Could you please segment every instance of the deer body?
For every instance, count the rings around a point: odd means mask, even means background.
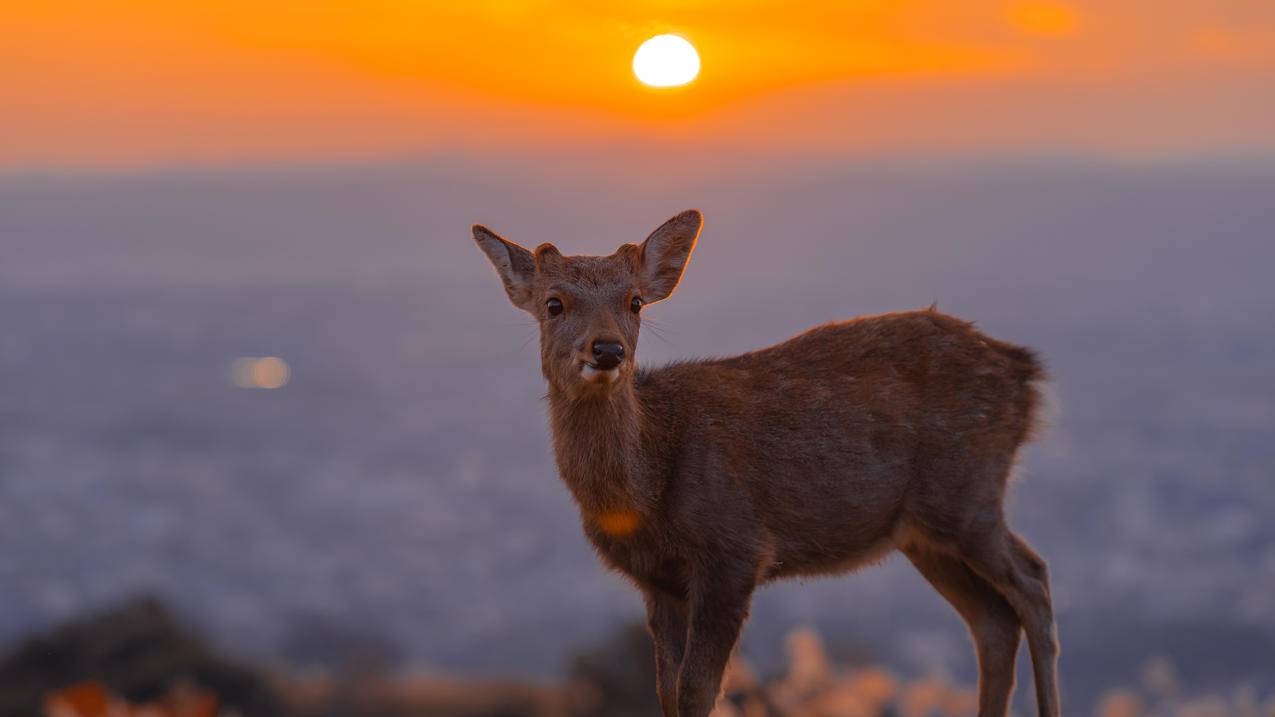
[[[1020,632],[1025,630],[1033,658],[1040,714],[1058,716],[1054,628],[1044,562],[1007,528],[1002,508],[1005,485],[1017,452],[1031,433],[1043,371],[1031,351],[984,336],[967,323],[931,310],[884,315],[819,326],[781,344],[732,358],[681,363],[640,371],[626,358],[635,349],[640,306],[671,293],[693,248],[702,219],[689,211],[667,222],[641,246],[627,245],[611,257],[563,257],[547,244],[530,253],[476,226],[474,234],[497,268],[514,303],[538,315],[555,456],[561,476],[580,507],[584,531],[606,564],[630,577],[643,593],[656,651],[659,696],[665,717],[707,717],[757,585],[784,577],[846,572],[900,549],[969,623],[980,665],[980,716],[1006,714]]]

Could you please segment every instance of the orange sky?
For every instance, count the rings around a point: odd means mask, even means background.
[[[436,152],[550,151],[566,147],[691,144],[778,152],[1044,154],[1095,153],[1144,157],[1275,153],[1275,3],[1270,0],[858,0],[798,3],[675,0],[435,2],[431,0],[227,0],[180,3],[175,0],[0,0],[0,169],[342,161],[421,156]],[[643,38],[674,31],[694,42],[704,62],[701,77],[685,88],[654,90],[638,84],[630,72],[631,55]]]

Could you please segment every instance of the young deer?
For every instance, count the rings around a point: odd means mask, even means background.
[[[1034,668],[1039,715],[1059,716],[1055,669],[1057,645],[1045,562],[1004,522],[1003,497],[1015,455],[1032,431],[1044,371],[1030,350],[989,338],[964,322],[929,309],[822,325],[775,346],[732,358],[679,363],[656,369],[638,369],[634,360],[643,306],[668,298],[678,284],[703,224],[699,211],[689,210],[670,219],[639,245],[625,244],[609,257],[564,256],[549,243],[530,251],[476,225],[472,235],[495,267],[512,302],[538,320],[556,463],[581,512],[584,531],[605,564],[629,577],[643,593],[655,649],[658,694],[665,717],[706,717],[714,706],[723,672],[758,585],[778,578],[846,572],[899,549],[966,621],[976,646],[979,666],[979,716],[1006,715],[1021,630],[1025,631]]]

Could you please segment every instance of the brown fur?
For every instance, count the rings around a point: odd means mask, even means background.
[[[694,248],[703,219],[693,209],[671,219],[639,246],[627,244],[610,257],[565,257],[549,244],[530,252],[476,226],[474,236],[500,273],[512,301],[540,320],[542,368],[549,385],[549,415],[557,467],[580,508],[584,531],[606,564],[628,576],[643,591],[656,650],[659,695],[665,717],[706,717],[715,704],[722,673],[758,585],[778,578],[846,572],[899,549],[966,620],[976,645],[980,671],[980,716],[1006,714],[1020,633],[1025,630],[1033,662],[1040,715],[1057,717],[1056,642],[1045,562],[1007,527],[1003,511],[1004,489],[1018,450],[1032,432],[1043,371],[1032,351],[987,337],[967,322],[931,310],[890,314],[819,326],[781,344],[736,357],[637,370],[634,360],[641,317],[630,310],[633,296],[651,304],[672,293]],[[628,356],[614,373],[594,374],[587,369],[594,341],[620,342]],[[546,308],[551,298],[562,302],[563,312],[555,317]]]

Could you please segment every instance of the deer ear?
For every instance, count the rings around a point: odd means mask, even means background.
[[[512,242],[508,241],[481,225],[474,225],[472,229],[475,241],[491,261],[502,281],[509,298],[514,305],[528,311],[533,311],[532,298],[532,291],[536,270],[536,258],[530,251]]]
[[[651,303],[662,300],[671,295],[681,279],[684,269],[693,251],[703,223],[702,213],[692,209],[683,212],[668,220],[651,234],[639,247],[639,280],[644,303]]]

